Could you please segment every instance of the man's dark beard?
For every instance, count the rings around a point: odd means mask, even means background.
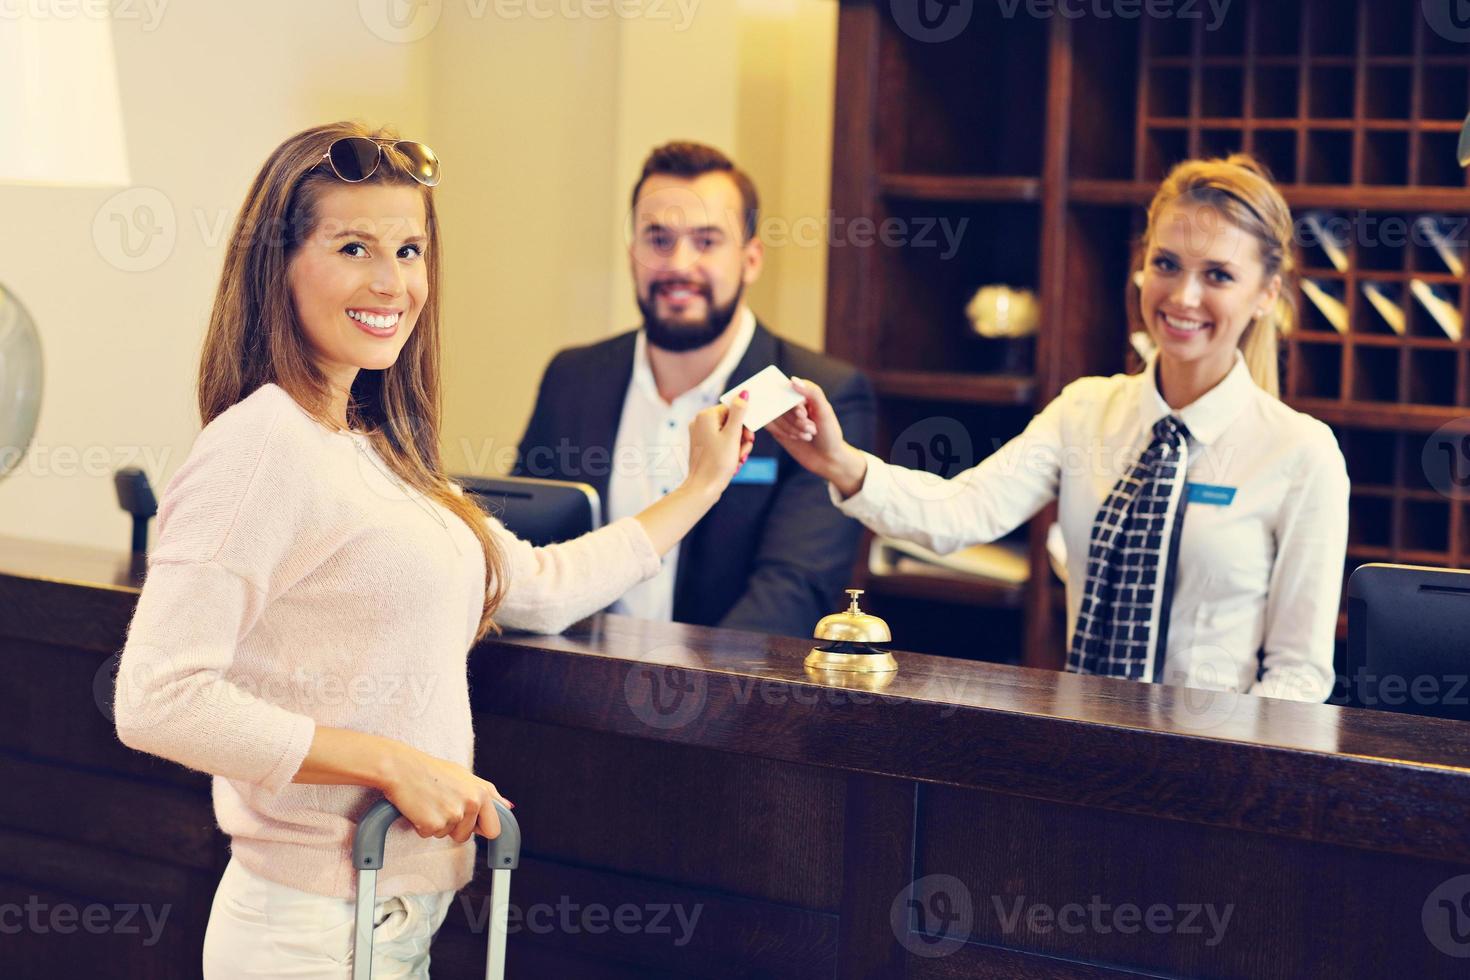
[[[742,299],[744,285],[742,281],[730,302],[724,306],[715,306],[708,287],[702,287],[701,291],[707,303],[708,313],[703,322],[675,322],[659,318],[656,312],[657,287],[651,288],[648,301],[638,296],[637,301],[642,314],[648,343],[667,352],[684,352],[703,348],[721,337],[730,324]]]

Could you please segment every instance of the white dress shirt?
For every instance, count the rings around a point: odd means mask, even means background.
[[[729,350],[704,381],[669,404],[659,394],[648,356],[645,331],[640,330],[636,337],[632,376],[624,401],[613,454],[613,469],[609,479],[608,522],[637,514],[679,485],[687,474],[690,450],[689,425],[699,412],[714,405],[729,386],[732,372],[747,352],[757,325],[752,311],[742,306]],[[645,619],[672,621],[679,550],[677,544],[663,559],[660,572],[630,589],[611,607],[611,611]]]
[[[1309,701],[1325,700],[1334,683],[1333,654],[1347,537],[1349,484],[1344,459],[1329,427],[1289,407],[1256,386],[1239,352],[1234,366],[1222,383],[1175,414],[1189,428],[1187,480],[1191,487],[1183,521],[1164,667],[1163,683]],[[880,533],[911,540],[941,552],[1002,537],[1056,499],[1067,553],[1067,626],[1069,643],[1083,598],[1091,531],[1101,503],[1151,440],[1153,424],[1172,412],[1154,384],[1155,357],[1142,374],[1083,378],[1071,383],[1017,436],[988,459],[949,480],[885,463],[870,455],[863,489],[844,502],[832,487],[832,498],[843,511]]]

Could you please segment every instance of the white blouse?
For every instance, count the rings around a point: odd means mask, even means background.
[[[612,456],[614,464],[608,483],[607,519],[609,523],[639,514],[679,485],[687,477],[690,452],[690,424],[699,412],[715,405],[731,381],[732,374],[746,354],[755,333],[756,317],[744,306],[732,329],[737,331],[726,354],[702,383],[667,404],[659,393],[647,351],[646,332],[640,330],[636,337],[631,378],[624,400]],[[658,574],[632,587],[610,607],[613,612],[645,619],[671,622],[674,608],[680,546],[676,544],[663,558]]]
[[[1190,430],[1185,511],[1163,671],[1163,683],[1319,702],[1329,697],[1334,681],[1333,654],[1347,537],[1349,482],[1342,454],[1328,426],[1290,408],[1257,386],[1238,351],[1234,368],[1219,385],[1175,414]],[[1153,424],[1172,412],[1153,382],[1156,360],[1151,357],[1143,374],[1082,378],[1067,386],[1020,434],[980,464],[948,480],[887,463],[870,455],[863,488],[846,501],[831,487],[838,508],[880,534],[911,540],[942,553],[1005,536],[1055,499],[1067,554],[1067,630],[1070,643],[1084,592],[1087,556],[1094,519],[1104,500],[1151,440]]]

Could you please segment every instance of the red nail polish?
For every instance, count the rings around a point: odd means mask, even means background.
[[[749,396],[748,391],[742,390],[739,396],[742,400],[747,400],[748,402]]]

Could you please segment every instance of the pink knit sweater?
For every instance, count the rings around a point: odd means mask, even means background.
[[[268,383],[206,426],[162,497],[158,538],[120,663],[114,710],[118,735],[129,746],[213,774],[213,808],[238,860],[263,877],[310,892],[347,898],[355,893],[349,849],[355,822],[377,794],[366,787],[293,784],[318,724],[379,734],[468,767],[472,764],[473,737],[465,666],[486,591],[485,566],[478,542],[463,521],[399,482],[362,435],[331,431],[313,420],[282,388]],[[660,558],[639,522],[627,518],[567,544],[533,549],[491,518],[489,524],[509,559],[509,590],[496,618],[503,626],[551,634],[604,607],[660,568]],[[419,837],[404,820],[390,830],[380,896],[459,889],[472,877],[473,845]],[[496,760],[490,758],[481,774],[494,781]]]

